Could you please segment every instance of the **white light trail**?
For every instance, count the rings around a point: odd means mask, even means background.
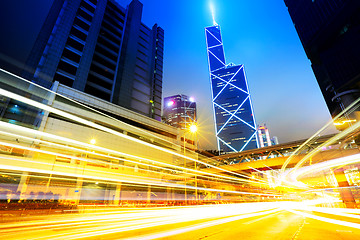
[[[226,170],[221,168],[201,161],[181,154],[171,150],[148,143],[119,132],[103,126],[68,113],[58,109],[52,107],[21,96],[10,92],[0,88],[0,94],[25,103],[43,110],[51,112],[64,117],[80,123],[94,128],[102,131],[107,132],[116,136],[121,137],[126,139],[146,146],[155,149],[187,159],[191,161],[199,163],[226,172],[244,177],[240,174]],[[245,179],[231,178],[239,181],[244,181]],[[91,143],[86,145],[93,146],[89,148],[95,148]],[[228,178],[224,176],[221,176],[221,178]],[[165,164],[162,161],[161,164]],[[197,170],[192,170],[195,171]]]

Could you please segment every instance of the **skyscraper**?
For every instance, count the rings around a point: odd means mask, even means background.
[[[183,129],[188,129],[192,124],[196,124],[197,120],[196,113],[196,103],[193,98],[182,94],[178,95],[171,96],[164,98],[164,105],[163,114],[165,118],[165,122],[172,126],[177,127]]]
[[[155,24],[151,29],[141,22],[143,5],[137,0],[133,0],[125,9],[114,0],[74,0],[70,1],[62,0],[55,0],[28,59],[23,76],[30,80],[48,88],[56,81],[73,88],[90,94],[160,121],[161,117],[162,78],[164,31]]]
[[[258,142],[256,133],[257,129],[253,112],[250,94],[243,65],[238,65],[230,64],[226,65],[222,39],[219,25],[214,21],[214,25],[205,28],[205,33],[206,39],[208,60],[212,93],[216,136],[219,150],[225,153],[233,152],[237,152],[258,147]]]
[[[264,126],[260,126],[258,127],[259,143],[260,147],[265,147],[273,145],[272,143],[272,139],[270,139],[270,136],[268,128],[267,128],[265,124]]]
[[[308,58],[310,59],[312,68],[321,90],[330,113],[334,117],[352,103],[356,99],[360,96],[360,34],[359,30],[360,22],[360,1],[355,0],[284,0]],[[347,121],[355,120],[354,118],[360,119],[355,112],[355,114],[346,115]]]

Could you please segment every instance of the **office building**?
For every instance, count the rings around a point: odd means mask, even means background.
[[[125,9],[114,0],[54,0],[53,4],[26,63],[26,68],[23,73],[23,77],[48,88],[56,81],[62,84],[92,95],[115,104],[160,121],[161,117],[162,77],[164,32],[157,24],[150,28],[141,22],[143,4],[137,0],[133,0]]]
[[[272,143],[272,139],[270,137],[269,131],[265,124],[264,126],[258,126],[259,143],[260,147],[265,147],[274,145]]]
[[[212,93],[212,99],[214,112],[215,128],[219,152],[225,152],[223,153],[238,152],[259,147],[256,133],[257,128],[251,102],[251,98],[245,74],[244,65],[226,64],[225,59],[223,44],[221,36],[220,27],[214,20],[214,25],[205,28],[205,33],[206,39],[208,60]]]
[[[272,145],[276,145],[280,143],[279,142],[277,136],[273,136],[271,139],[271,140]]]
[[[163,114],[166,123],[172,126],[182,129],[189,129],[191,125],[196,124],[197,120],[196,115],[196,103],[193,97],[189,97],[183,94],[179,95],[171,96],[164,98],[164,103]]]
[[[360,20],[360,1],[355,0],[284,0],[308,58],[310,59],[312,68],[321,90],[328,108],[332,117],[336,116],[356,99],[360,97],[360,34],[359,30]],[[339,119],[338,126],[350,121],[359,120],[357,107],[354,113],[346,113],[344,119]]]

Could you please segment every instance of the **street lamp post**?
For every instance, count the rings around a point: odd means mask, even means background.
[[[186,141],[185,139],[186,133],[185,131],[183,138],[184,143],[183,147],[184,153],[184,168],[186,168],[186,157],[185,159],[186,151]],[[186,181],[186,174],[184,171],[184,186],[185,184],[184,193],[184,201],[186,205],[187,202],[187,196]]]
[[[185,159],[186,153],[186,135],[187,131],[185,131],[184,134],[183,139],[184,143],[183,147],[184,151],[184,168],[186,168],[186,157]],[[195,134],[197,131],[197,125],[193,124],[186,130],[190,131],[190,133]],[[185,185],[185,189],[184,194],[185,192],[184,200],[185,198],[185,205],[187,202],[187,197],[186,180],[186,175],[185,173],[184,179]],[[195,174],[195,198],[197,201],[197,179]],[[196,170],[196,162],[194,162],[194,167]]]

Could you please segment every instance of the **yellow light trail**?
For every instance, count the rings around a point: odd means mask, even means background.
[[[321,221],[325,222],[339,225],[353,228],[360,229],[360,224],[356,223],[348,222],[340,220],[332,219],[324,217],[322,217],[307,213],[294,210],[290,209],[286,209],[286,210],[295,214],[310,218]]]
[[[91,238],[96,239],[116,239],[125,238],[128,240],[133,240],[138,239],[147,240],[160,238],[175,237],[176,235],[207,228],[243,219],[252,218],[261,219],[261,216],[272,216],[283,211],[287,211],[294,214],[324,222],[357,229],[360,229],[360,224],[351,221],[358,221],[359,215],[343,214],[342,212],[358,214],[360,210],[354,209],[333,209],[310,206],[320,203],[325,199],[316,201],[286,202],[249,203],[184,207],[150,208],[126,210],[106,210],[94,213],[53,215],[45,220],[33,220],[21,222],[16,222],[2,223],[0,230],[1,236],[9,240],[15,239],[19,240],[42,239],[50,239],[54,240]],[[323,217],[308,213],[308,211],[331,214],[328,217]],[[338,220],[336,216],[346,217],[350,221]],[[137,231],[136,230],[149,229],[143,233]],[[181,228],[174,225],[168,227],[172,224],[181,224]],[[335,218],[330,218],[334,214]]]
[[[179,223],[219,218],[223,219],[212,221],[196,226],[197,229],[246,218],[254,217],[277,212],[281,203],[244,203],[240,204],[199,206],[191,207],[178,207],[155,209],[136,210],[121,212],[123,211],[106,211],[94,214],[80,214],[60,216],[54,216],[46,220],[26,222],[9,223],[3,224],[0,230],[1,235],[10,237],[14,231],[24,233],[31,232],[32,236],[27,236],[23,235],[25,239],[78,239],[88,237],[99,237],[103,235],[161,226]],[[179,230],[183,232],[195,230],[194,226],[193,228]],[[22,236],[17,236],[20,240]],[[172,231],[170,235],[175,234]]]
[[[111,149],[107,149],[102,147],[90,144],[77,141],[72,139],[54,135],[48,133],[35,130],[24,127],[11,124],[0,121],[0,128],[7,129],[12,129],[19,132],[23,134],[25,133],[37,136],[41,136],[50,139],[52,139],[68,144],[70,143],[76,145],[74,146],[79,146],[90,149],[97,150],[101,152],[105,152],[132,158],[144,161],[151,162],[161,165],[174,168],[197,173],[201,175],[209,175],[223,179],[227,179],[237,181],[249,182],[254,183],[258,183],[247,179],[241,179],[228,176],[221,175],[205,172],[198,170],[193,169],[166,163],[157,161],[152,159],[148,159],[128,154],[123,152],[119,152]],[[120,159],[124,161],[127,161],[127,159]],[[141,162],[135,162],[141,164]],[[150,166],[156,166],[155,164]]]
[[[133,163],[144,166],[156,168],[161,170],[170,171],[174,171],[174,169],[161,167],[156,165],[151,164],[147,164],[140,161],[133,161],[129,159],[123,159],[125,158],[111,156],[107,154],[103,154],[78,148],[76,148],[51,142],[23,136],[2,131],[0,131],[0,135],[1,134],[14,137],[20,139],[25,139],[29,141],[35,141],[39,143],[45,144],[49,146],[56,147],[63,149],[94,155],[115,160],[119,160]],[[2,142],[3,145],[15,147],[25,149],[30,151],[46,153],[47,154],[69,158],[76,159],[86,162],[94,162],[105,163],[98,160],[91,160],[87,158],[81,158],[70,155],[61,154],[54,152],[45,151],[34,148],[23,147],[22,145],[17,144],[13,144],[5,142]],[[199,176],[197,177],[205,176],[208,178],[213,179],[222,175],[207,176],[208,174],[201,171],[194,170],[197,172],[202,174],[186,173],[186,175]],[[228,179],[226,178],[221,181],[229,182],[238,183],[238,179]],[[167,175],[174,179],[174,175],[166,173],[162,173],[163,175]],[[159,173],[154,171],[146,169],[142,169],[143,171],[150,172]],[[181,167],[182,171],[185,169],[191,171],[193,170],[189,168],[185,168]],[[133,169],[132,167],[123,165],[122,167],[126,168]],[[105,162],[106,165],[112,166],[114,164]],[[184,177],[178,174],[178,178],[184,178]],[[257,183],[257,182],[249,180],[248,182]],[[150,159],[146,159],[148,162],[153,161]],[[108,152],[111,151],[108,149],[104,149]]]
[[[14,99],[43,110],[54,113],[61,116],[102,131],[115,135],[140,144],[168,153],[202,164],[219,170],[243,177],[247,177],[247,176],[236,173],[201,161],[184,155],[152,144],[142,141],[111,129],[92,122],[63,111],[52,107],[48,105],[43,104],[19,95],[5,90],[0,88],[0,94],[10,98]],[[90,145],[92,144],[87,144]],[[236,179],[239,180],[241,179]]]
[[[19,160],[15,158],[8,157],[4,157],[0,156],[0,159],[5,159],[11,161],[12,165],[8,165],[0,164],[0,169],[5,169],[14,171],[33,172],[45,174],[52,174],[65,176],[72,177],[95,179],[102,181],[115,182],[125,182],[135,184],[141,184],[158,186],[163,187],[169,187],[183,189],[194,189],[207,191],[212,192],[217,192],[239,194],[249,195],[266,196],[281,196],[275,194],[259,193],[249,192],[235,191],[212,188],[195,187],[186,185],[155,181],[158,179],[152,180],[152,178],[136,176],[132,175],[127,175],[123,174],[97,170],[92,170],[90,171],[109,177],[105,177],[93,175],[89,175],[84,173],[80,174],[74,173],[69,173],[68,169],[80,170],[78,167],[67,166],[67,171],[62,172],[51,170],[39,169],[39,167],[35,168],[27,167],[14,166],[16,160],[24,163],[28,163],[42,165],[47,165],[52,166],[52,164],[46,163],[27,160]]]
[[[328,161],[319,163],[304,167],[301,168],[296,171],[290,173],[289,176],[292,180],[297,181],[299,177],[300,178],[306,175],[324,170],[333,168],[338,166],[347,165],[360,162],[360,154],[357,154],[353,155],[340,158],[329,160]]]
[[[320,145],[309,153],[296,164],[292,171],[296,171],[301,165],[316,154],[321,151],[323,147],[326,147],[332,144],[342,138],[348,135],[352,132],[356,130],[360,127],[360,122],[357,122],[357,123],[349,127],[343,131],[338,134],[327,141]]]
[[[281,171],[282,172],[284,173],[287,166],[290,162],[292,158],[302,151],[304,147],[308,145],[317,137],[319,137],[322,132],[331,125],[339,118],[345,114],[348,114],[350,110],[360,102],[360,98],[359,98],[356,100],[345,109],[336,116],[324,126],[314,134],[293,152],[287,159],[282,166]]]

